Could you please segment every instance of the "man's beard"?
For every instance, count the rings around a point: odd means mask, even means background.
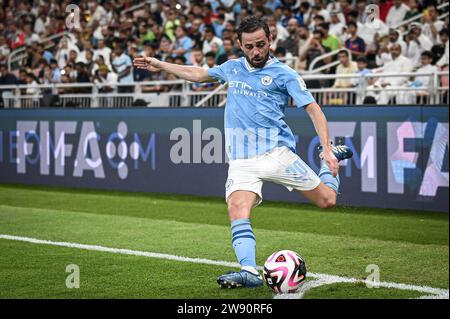
[[[245,57],[247,61],[252,67],[256,68],[260,68],[264,67],[269,57],[269,53],[266,53],[268,54],[264,57],[260,57],[260,60],[251,60],[249,56],[245,55]]]

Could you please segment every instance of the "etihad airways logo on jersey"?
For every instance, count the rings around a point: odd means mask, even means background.
[[[241,81],[230,81],[228,85],[231,90],[230,93],[234,94],[247,96],[251,97],[262,98],[266,97],[269,95],[265,92],[260,90],[254,90],[250,85],[245,82]]]

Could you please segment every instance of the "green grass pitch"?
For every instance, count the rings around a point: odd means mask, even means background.
[[[68,242],[223,261],[236,262],[231,243],[231,237],[224,199],[173,195],[144,194],[22,186],[0,185],[0,235],[13,235],[57,242]],[[253,211],[253,227],[257,240],[257,261],[260,266],[273,251],[284,249],[291,249],[301,254],[306,262],[308,272],[360,279],[367,278],[366,267],[370,264],[379,265],[381,281],[449,289],[449,216],[445,213],[340,207],[328,211],[317,209],[311,205],[265,202]],[[268,288],[223,290],[217,286],[216,277],[232,268],[224,266],[169,260],[31,243],[0,238],[0,298],[272,298],[273,294]],[[368,288],[362,283],[338,283],[317,287],[306,292],[303,298],[416,298],[427,294],[422,292],[389,288]],[[70,264],[77,264],[80,270],[80,288],[66,288],[66,267]]]

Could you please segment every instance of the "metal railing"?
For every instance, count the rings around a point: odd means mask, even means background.
[[[418,14],[408,19],[401,22],[394,27],[393,28],[393,29],[400,30],[399,29],[408,25],[411,23],[421,19],[423,17],[423,13]],[[445,2],[437,6],[438,11],[439,10],[443,9],[449,5],[449,2]],[[442,20],[443,19],[450,14],[448,13],[450,12],[446,12],[444,13],[443,13],[438,16],[438,20]]]
[[[149,4],[155,3],[158,1],[154,0],[146,0],[136,5],[132,6],[129,8],[121,12],[122,15],[125,15],[126,13],[135,11],[140,9],[144,7]]]
[[[105,84],[83,83],[0,86],[0,102],[3,101],[3,107],[8,108],[70,107],[87,108],[110,108],[143,107],[221,107],[226,104],[227,86],[221,85],[204,89],[199,92],[198,85],[182,80],[168,81],[138,82],[127,84]],[[323,75],[311,74],[302,76],[311,93],[320,105],[353,105],[377,103],[382,104],[444,104],[449,102],[449,89],[448,85],[449,71],[432,73],[377,73],[366,75],[349,74],[343,75]],[[418,76],[423,77],[429,77],[429,85],[425,87],[416,87],[406,84]],[[380,85],[382,79],[387,80],[392,78],[405,80],[405,84],[400,86],[384,86]],[[333,82],[338,79],[347,81],[348,87],[342,88],[334,87]],[[290,106],[295,103],[291,99]]]
[[[26,45],[21,47],[11,52],[8,57],[8,68],[9,72],[11,72],[13,67],[13,65],[21,66],[26,58],[27,58],[27,54],[25,53],[26,49]],[[69,35],[69,32],[60,32],[62,33],[55,34],[40,41],[41,45],[43,43],[52,43],[51,41],[58,38],[62,38]],[[47,49],[53,47],[55,44],[54,42],[53,45],[48,45],[44,48]]]
[[[309,67],[307,72],[304,73],[307,74],[315,74],[323,71],[332,67],[336,66],[341,63],[337,60],[317,68],[313,68],[317,65],[316,64],[325,59],[331,57],[338,55],[339,52],[344,51],[348,52],[349,56],[349,59],[352,60],[352,54],[350,50],[346,48],[340,48],[340,49],[330,52],[326,53],[315,58],[314,58]]]

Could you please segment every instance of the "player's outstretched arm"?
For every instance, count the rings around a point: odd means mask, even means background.
[[[321,144],[323,148],[323,159],[332,172],[334,177],[336,177],[339,169],[338,161],[332,151],[331,144],[329,136],[328,124],[327,120],[320,107],[317,103],[311,103],[304,108],[310,117],[313,123],[317,133],[320,139]]]
[[[181,65],[164,62],[152,57],[144,57],[140,58],[134,58],[133,63],[134,67],[141,69],[145,69],[151,72],[159,72],[161,69],[176,76],[183,79],[194,82],[215,82],[216,80],[208,76],[207,70],[203,68],[195,66],[191,66]]]

